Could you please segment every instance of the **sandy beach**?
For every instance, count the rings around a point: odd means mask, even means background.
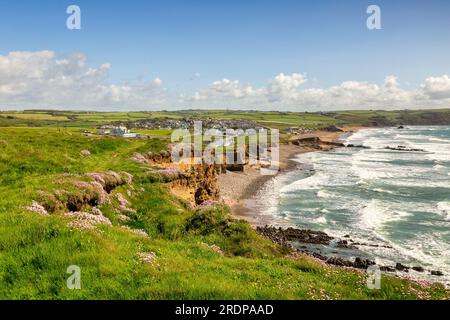
[[[226,204],[230,206],[233,216],[246,220],[254,226],[269,224],[269,220],[266,221],[264,217],[258,217],[250,208],[250,204],[253,198],[264,185],[267,182],[275,176],[271,176],[261,175],[259,169],[251,168],[247,168],[242,172],[228,172],[219,176],[218,179],[221,197]],[[308,152],[318,151],[318,149],[308,145],[280,144],[279,167],[278,175],[296,168],[298,164],[292,159],[297,155]],[[353,127],[342,128],[342,132],[317,131],[305,134],[295,136],[295,139],[299,139],[313,137],[317,137],[324,142],[337,142],[342,135],[360,129]],[[321,144],[322,150],[328,150],[334,147],[331,145]]]

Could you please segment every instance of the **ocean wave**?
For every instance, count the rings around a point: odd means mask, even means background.
[[[438,171],[447,170],[447,167],[443,165],[439,164],[433,166],[433,170]]]
[[[427,189],[438,188],[450,189],[450,182],[447,178],[447,180],[435,181],[425,181],[422,179],[404,179],[398,180],[392,179],[388,181],[383,181],[391,186],[402,187]]]
[[[359,212],[360,216],[360,225],[367,230],[371,230],[377,233],[377,235],[380,235],[379,231],[381,230],[383,226],[391,222],[401,220],[411,215],[410,213],[403,211],[394,210],[387,202],[382,202],[378,200],[372,199],[367,206],[363,207]]]
[[[367,248],[366,253],[378,261],[401,262],[405,264],[427,266],[429,270],[441,270],[447,274],[441,280],[450,281],[450,259],[441,253],[450,251],[449,231],[450,221],[450,202],[446,196],[447,188],[450,195],[450,127],[444,129],[440,127],[409,127],[404,132],[394,128],[380,128],[360,131],[345,139],[346,143],[369,145],[372,149],[346,148],[339,149],[329,152],[313,152],[297,158],[301,162],[313,168],[315,173],[308,177],[292,174],[285,179],[276,178],[277,184],[273,186],[276,201],[267,206],[284,215],[285,222],[312,228],[318,227],[332,235],[351,235],[352,239],[361,242],[384,243],[392,248],[376,247]],[[425,152],[391,152],[385,147],[403,145],[410,148],[427,150]]]
[[[431,160],[438,161],[446,162],[450,162],[450,152],[432,152],[434,153],[427,154],[426,157]]]
[[[315,221],[312,222],[316,223],[321,224],[327,224],[327,220],[324,216],[320,216],[322,217],[319,217],[313,220]]]
[[[394,192],[389,190],[387,190],[380,188],[375,188],[371,190],[379,193],[383,193],[394,194]]]
[[[446,139],[437,138],[433,137],[428,138],[429,141],[443,142],[449,144],[450,144],[450,140]]]
[[[317,196],[320,198],[331,198],[335,196],[331,193],[324,190],[320,190],[317,192]]]
[[[356,165],[352,165],[352,169],[355,174],[362,180],[377,180],[383,178],[390,178],[394,177],[394,175],[388,172],[383,171],[379,170],[368,170],[369,168]]]
[[[450,221],[450,202],[442,201],[444,202],[440,202],[437,204],[438,214],[442,215],[446,221]]]
[[[325,175],[320,173],[316,173],[311,176],[308,177],[300,180],[295,181],[285,186],[284,186],[280,189],[280,193],[284,194],[307,189],[317,189],[322,186],[327,184],[329,179],[329,177]]]

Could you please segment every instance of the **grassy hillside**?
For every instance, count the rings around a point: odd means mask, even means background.
[[[170,194],[166,185],[148,180],[145,175],[147,167],[129,160],[134,152],[159,151],[165,147],[165,143],[158,139],[132,141],[106,137],[84,137],[75,129],[58,130],[54,128],[0,128],[0,299],[7,299],[267,299],[394,299],[449,298],[442,285],[424,286],[383,275],[381,290],[369,290],[366,286],[366,274],[351,270],[331,268],[307,257],[287,258],[285,250],[258,236],[246,222],[231,220],[227,208],[218,207],[202,210],[195,210]],[[118,186],[110,195],[121,192],[136,211],[121,211],[115,201],[98,207],[112,221],[112,225],[99,225],[93,230],[79,230],[69,226],[67,218],[59,211],[43,217],[26,209],[41,193],[52,192],[70,179],[86,179],[83,174],[91,172],[105,172],[109,170],[130,172],[134,177],[131,186]],[[81,290],[70,290],[66,288],[67,268],[70,264],[81,267]],[[154,253],[157,257],[146,262],[141,259],[144,253]],[[130,232],[136,229],[146,230],[148,237]],[[129,216],[129,221],[124,222],[118,218],[120,214]],[[81,150],[89,150],[90,155],[82,155]],[[71,188],[74,194],[84,191]]]

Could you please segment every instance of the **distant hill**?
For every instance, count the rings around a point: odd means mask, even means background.
[[[292,127],[313,128],[321,128],[334,125],[379,126],[418,125],[450,125],[450,109],[436,109],[434,110],[398,110],[394,111],[376,110],[357,110],[330,112],[294,112],[260,111],[220,110],[195,110],[161,111],[111,112],[39,110],[14,111],[0,112],[0,127],[22,126],[29,127],[54,127],[58,125],[69,127],[92,127],[110,123],[125,122],[133,122],[141,120],[162,119],[179,119],[188,118],[201,120],[206,119],[238,119],[254,121],[266,127],[284,129]]]

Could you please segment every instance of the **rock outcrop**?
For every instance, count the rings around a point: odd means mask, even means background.
[[[257,227],[257,232],[270,239],[281,244],[283,244],[289,241],[297,241],[303,243],[316,244],[320,244],[329,245],[330,241],[334,239],[325,233],[320,231],[306,230],[290,228],[285,229],[266,226],[267,227]]]
[[[343,130],[334,125],[333,125],[326,127],[322,129],[323,131],[330,132],[343,132]]]
[[[316,136],[310,136],[308,137],[295,138],[291,140],[290,139],[290,143],[298,146],[306,146],[315,149],[320,150],[325,149],[327,150],[334,147],[346,147],[343,143],[331,141],[325,141]]]
[[[219,200],[220,196],[219,191],[219,186],[217,180],[217,171],[214,165],[201,164],[199,165],[191,165],[179,178],[172,182],[172,185],[185,188],[190,191],[191,198],[190,200],[196,205],[200,205],[206,201],[213,200]]]
[[[148,171],[148,176],[150,180],[171,184],[172,190],[175,194],[195,205],[199,205],[207,201],[217,201],[220,199],[217,175],[224,173],[231,168],[228,164],[207,164],[203,162],[199,164],[191,163],[192,164],[172,163],[172,153],[173,147],[169,146],[169,151],[164,151],[157,153],[135,154],[131,160],[141,163],[146,163],[154,166],[155,168]],[[244,170],[240,167],[235,170]],[[190,156],[194,157],[193,152]]]
[[[67,176],[55,182],[61,187],[51,192],[41,191],[38,192],[38,199],[34,201],[32,206],[28,208],[31,211],[35,211],[39,208],[43,208],[47,213],[51,214],[57,212],[80,212],[86,209],[91,209],[111,202],[110,193],[119,186],[128,185],[132,188],[131,184],[133,177],[130,173],[109,171],[102,173],[89,173],[85,175],[73,176]]]
[[[413,152],[425,152],[425,150],[424,149],[410,148],[405,147],[407,146],[403,146],[391,147],[389,146],[384,149],[395,151]]]
[[[376,265],[375,261],[358,257],[353,260],[349,260],[338,256],[333,255],[328,257],[320,251],[311,250],[310,245],[321,245],[330,248],[338,248],[352,250],[357,249],[357,243],[352,240],[349,235],[343,236],[348,240],[339,239],[332,237],[325,233],[320,231],[306,230],[291,228],[284,229],[271,226],[257,227],[256,231],[263,236],[276,243],[295,252],[308,255],[332,265],[343,267],[349,267],[366,270],[371,266]],[[409,267],[397,262],[395,266],[387,266],[379,265],[380,270],[386,272],[403,272],[408,273],[410,269],[419,272],[425,272],[424,268],[420,266]],[[436,270],[430,270],[430,274],[434,276],[442,276],[443,272]],[[293,243],[304,244],[294,249]],[[390,247],[382,245],[369,245],[379,247]]]

